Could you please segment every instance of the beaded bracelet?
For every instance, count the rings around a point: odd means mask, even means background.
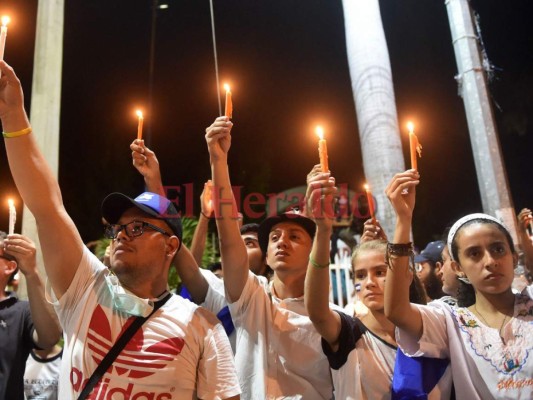
[[[329,267],[329,263],[325,265],[321,265],[316,262],[310,255],[309,257],[309,261],[312,266],[319,269],[324,269]]]
[[[6,138],[13,138],[29,134],[32,132],[32,128],[30,127],[28,127],[21,130],[13,132],[3,132],[3,137]]]
[[[412,242],[401,244],[389,243],[387,243],[386,256],[386,262],[390,270],[391,268],[391,257],[409,257],[409,268],[414,272],[414,252]]]

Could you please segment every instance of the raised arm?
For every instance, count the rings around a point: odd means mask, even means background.
[[[176,254],[174,258],[174,264],[179,276],[190,294],[194,303],[199,304],[203,303],[205,300],[209,286],[208,282],[202,274],[198,265],[189,249],[183,244],[181,248]]]
[[[208,180],[204,185],[204,188],[200,196],[201,210],[198,222],[193,237],[191,245],[191,252],[198,265],[202,265],[202,260],[206,244],[209,219],[211,218],[213,213],[212,190],[212,181]]]
[[[361,239],[361,243],[373,240],[382,240],[386,241],[388,240],[385,232],[381,226],[379,220],[368,219],[364,224],[363,233]]]
[[[317,171],[310,180],[308,177],[308,186],[306,196],[307,202],[306,206],[307,216],[315,221],[317,228],[309,260],[308,268],[305,280],[304,301],[310,318],[317,331],[328,343],[334,352],[338,350],[338,340],[341,328],[340,316],[329,308],[330,275],[329,260],[330,244],[334,214],[333,195],[336,191],[335,182],[328,172]]]
[[[144,145],[144,140],[135,139],[130,146],[132,154],[133,165],[143,177],[145,182],[145,185],[148,191],[164,196],[166,196],[162,182],[160,171],[159,163],[155,154],[155,153]]]
[[[197,304],[202,303],[205,299],[208,289],[208,284],[201,272],[199,268],[199,264],[195,259],[188,248],[184,244],[174,257],[174,265],[182,281],[191,295],[193,301]],[[133,165],[144,178],[145,184],[148,191],[165,196],[164,190],[161,178],[159,162],[154,152],[145,146],[143,140],[135,139],[131,145]]]
[[[396,254],[388,249],[389,270],[385,284],[385,301],[384,308],[385,314],[390,321],[417,339],[422,336],[422,318],[417,308],[409,302],[409,287],[413,278],[413,274],[409,267],[410,257]],[[413,212],[415,203],[416,187],[419,182],[419,173],[414,170],[409,170],[403,173],[396,174],[386,189],[386,193],[396,213],[397,219],[392,245],[404,245],[410,243],[410,236]]]
[[[529,235],[528,230],[528,226],[533,223],[533,218],[532,213],[530,209],[525,208],[520,211],[518,218],[518,230],[522,247],[524,253],[525,261],[526,266],[530,273],[533,274],[533,244]]]
[[[226,117],[218,117],[212,125],[206,129],[206,139],[210,155],[210,159],[214,189],[213,198],[214,210],[220,242],[221,258],[224,274],[224,284],[230,302],[234,302],[239,299],[245,286],[249,271],[248,259],[245,245],[241,237],[238,222],[238,214],[231,186],[227,162],[229,149],[231,145],[231,134],[232,122]]]
[[[38,271],[36,260],[36,248],[34,243],[28,237],[18,234],[8,235],[7,240],[9,243],[9,250],[5,252],[15,258],[19,269],[26,279],[28,297],[32,318],[35,329],[33,339],[36,345],[43,349],[48,349],[55,345],[59,340],[61,333],[61,328],[58,321],[57,316],[51,305],[45,300],[45,290],[43,282]]]
[[[68,288],[75,274],[80,261],[83,249],[83,242],[73,222],[65,210],[59,186],[44,157],[37,146],[33,133],[12,137],[9,133],[25,132],[30,125],[23,106],[23,95],[20,83],[12,68],[0,60],[0,68],[2,75],[0,82],[0,117],[2,121],[3,131],[8,133],[8,137],[4,138],[9,163],[12,175],[23,200],[36,219],[39,237],[46,271],[55,294],[59,299]],[[9,252],[9,242],[6,248]]]

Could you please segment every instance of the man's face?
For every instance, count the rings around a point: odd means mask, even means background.
[[[430,263],[428,262],[421,262],[416,264],[416,272],[419,279],[423,284],[425,281],[431,273],[432,271],[432,267]]]
[[[442,283],[441,279],[437,275],[435,269],[430,262],[422,262],[415,265],[417,275],[419,279],[424,286],[427,295],[431,300],[437,299],[443,296],[442,287]]]
[[[297,270],[304,273],[307,269],[312,244],[312,240],[309,234],[299,225],[293,222],[286,221],[274,225],[269,234],[269,241],[267,251],[267,264],[277,273]]]
[[[124,284],[123,278],[128,275],[141,276],[148,276],[152,272],[157,273],[158,266],[165,265],[169,249],[167,244],[170,237],[148,227],[144,227],[142,235],[134,237],[129,237],[123,228],[119,233],[116,239],[112,240],[110,261],[111,263],[111,268]],[[173,234],[165,222],[152,217],[136,208],[130,208],[122,215],[117,224],[124,225],[134,221],[140,221],[147,222],[162,229],[170,235]]]
[[[263,275],[265,271],[266,267],[265,260],[259,245],[257,232],[248,232],[241,235],[246,247],[249,263],[249,267],[252,272],[257,275]]]

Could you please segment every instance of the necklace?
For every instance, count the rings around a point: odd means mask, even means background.
[[[504,314],[504,318],[502,322],[498,331],[503,344],[505,345],[505,341],[502,335],[502,330],[508,317],[508,315]],[[474,308],[476,312],[481,318],[485,324],[489,327],[491,327],[491,326],[484,317],[478,310],[475,303],[474,304]]]

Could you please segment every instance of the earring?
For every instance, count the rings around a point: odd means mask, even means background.
[[[462,276],[457,278],[462,282],[466,284],[471,285],[471,283],[469,279],[466,276]]]

